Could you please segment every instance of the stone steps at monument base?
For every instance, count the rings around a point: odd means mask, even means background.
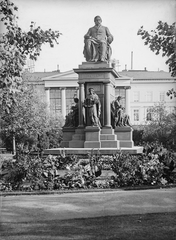
[[[108,148],[106,147],[111,148],[115,148],[119,149],[120,145],[120,142],[116,140],[112,141],[114,140],[102,140],[100,143],[100,147],[103,148]]]
[[[117,136],[112,134],[100,134],[100,141],[103,140],[117,140]]]
[[[124,148],[122,147],[129,148],[133,148],[134,146],[134,142],[129,140],[119,140],[120,144],[120,147]]]
[[[100,130],[100,134],[109,134],[114,135],[114,129],[108,128],[103,128]]]
[[[70,141],[69,142],[69,148],[84,148],[84,140],[72,140]]]
[[[85,136],[83,135],[78,134],[75,134],[72,136],[72,140],[85,140]]]

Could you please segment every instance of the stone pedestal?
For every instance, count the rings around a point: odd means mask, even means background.
[[[115,130],[115,134],[117,137],[117,141],[118,139],[120,143],[120,147],[131,148],[134,146],[133,140],[132,139],[132,135],[133,129],[130,127],[116,127]]]
[[[99,148],[101,147],[100,140],[100,128],[98,127],[87,126],[85,129],[85,137],[84,148]]]
[[[89,93],[88,89],[93,88],[95,92],[99,97],[101,104],[101,113],[100,120],[102,128],[101,132],[99,127],[95,127],[89,126],[90,124],[88,113],[86,111],[86,118],[85,137],[84,148],[115,148],[119,149],[119,141],[117,140],[113,130],[111,126],[111,102],[115,96],[115,81],[119,76],[115,69],[111,67],[111,64],[107,63],[93,63],[85,62],[80,65],[79,64],[79,68],[74,70],[78,75],[79,91],[80,109],[82,109],[84,99],[86,98]],[[82,117],[82,111],[79,112],[80,125],[82,125],[81,121]],[[84,91],[83,89],[84,86]]]
[[[114,133],[114,129],[110,128],[103,128],[101,131],[100,139],[101,143],[101,148],[114,148],[119,149],[120,145],[118,139],[117,141],[117,137]]]
[[[112,149],[115,151],[121,148],[133,148],[132,133],[132,129],[129,127],[120,127],[113,130],[111,124],[111,103],[115,97],[115,90],[117,78],[120,78],[119,74],[116,71],[110,64],[104,63],[90,63],[86,62],[81,64],[78,69],[73,70],[78,74],[79,94],[79,124],[78,128],[68,129],[63,129],[64,135],[62,145],[62,147],[74,148],[97,149]],[[89,93],[89,88],[93,88],[95,92],[98,96],[100,100],[101,104],[101,113],[100,120],[102,128],[91,126],[87,110],[83,108],[84,104],[84,101]],[[86,126],[83,120],[84,118],[86,121]]]
[[[84,147],[85,137],[84,128],[78,127],[79,128],[75,129],[75,133],[72,137],[72,138],[69,142],[69,148],[82,148]]]
[[[61,143],[61,147],[65,147],[68,148],[69,146],[69,141],[73,140],[72,139],[72,137],[75,133],[75,128],[71,127],[66,127],[62,129],[63,133],[63,141]]]

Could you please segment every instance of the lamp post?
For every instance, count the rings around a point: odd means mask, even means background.
[[[13,127],[12,131],[12,135],[13,147],[13,152],[12,150],[13,155],[16,155],[16,148],[15,135],[15,129]]]

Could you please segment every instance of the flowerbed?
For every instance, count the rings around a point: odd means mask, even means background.
[[[99,154],[89,153],[86,157],[74,156],[67,156],[63,153],[57,156],[51,156],[43,157],[27,155],[20,155],[17,159],[5,160],[2,163],[0,175],[0,191],[20,191],[51,190],[78,189],[101,188],[115,188],[135,186],[153,185],[164,185],[176,183],[176,176],[175,169],[176,165],[175,154],[172,153],[162,148],[158,148],[144,148],[144,153],[141,155],[131,155],[120,152],[111,156],[102,156]],[[113,174],[104,178],[101,177],[103,171],[107,170]]]

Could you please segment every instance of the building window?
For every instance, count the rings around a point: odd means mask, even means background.
[[[164,102],[165,100],[165,92],[160,92],[160,102]]]
[[[52,114],[56,115],[60,113],[61,113],[61,90],[57,88],[53,89],[51,89],[50,92],[50,110]]]
[[[75,105],[74,98],[77,97],[77,89],[73,88],[67,88],[66,91],[66,114],[68,114],[70,112],[71,106]]]
[[[121,101],[121,105],[125,108],[126,103],[126,99],[125,95],[126,91],[124,88],[116,88],[115,91],[115,97],[121,96],[122,97]]]
[[[139,91],[134,91],[133,94],[133,101],[135,102],[139,102],[139,97],[140,95]]]
[[[150,91],[146,92],[146,102],[152,102],[152,93],[153,92]]]
[[[134,109],[134,121],[139,121],[139,109]]]
[[[150,109],[147,109],[146,118],[147,121],[151,121],[152,119],[152,117]]]

